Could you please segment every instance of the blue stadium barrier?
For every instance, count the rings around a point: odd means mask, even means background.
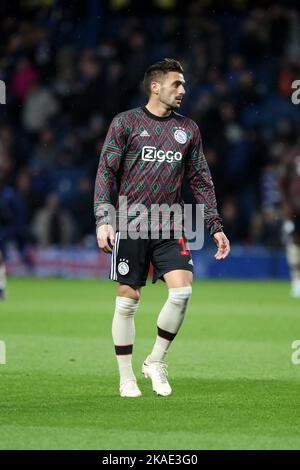
[[[283,251],[272,251],[262,247],[251,247],[233,246],[230,255],[227,259],[218,261],[213,257],[217,249],[205,249],[197,251],[192,251],[195,278],[240,279],[289,279],[289,273],[285,255]],[[94,248],[90,249],[81,247],[70,247],[66,249],[55,247],[50,248],[33,250],[33,266],[29,272],[16,250],[11,250],[8,262],[8,270],[10,274],[15,276],[34,275],[38,277],[55,276],[73,278],[89,278],[108,277],[110,266],[110,256]]]
[[[200,278],[220,278],[253,279],[264,279],[268,278],[289,279],[289,271],[284,251],[270,250],[263,247],[252,247],[232,246],[230,255],[227,259],[219,261],[214,259],[215,249],[203,250],[192,252],[194,264],[194,269],[195,277]]]

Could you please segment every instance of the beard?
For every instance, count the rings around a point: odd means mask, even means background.
[[[160,97],[160,101],[170,110],[178,109],[180,107],[181,103],[176,101],[176,98],[171,98],[164,95],[166,94],[162,93],[161,93]]]

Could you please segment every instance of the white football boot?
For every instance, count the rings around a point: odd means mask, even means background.
[[[157,395],[162,396],[168,396],[172,394],[172,389],[168,381],[167,376],[168,374],[167,369],[167,365],[163,362],[147,362],[148,356],[143,364],[142,368],[142,372],[145,378],[150,378],[152,382],[152,386],[153,390]]]
[[[123,397],[132,397],[132,398],[136,397],[140,397],[142,394],[137,384],[136,380],[132,379],[130,379],[120,384],[120,396]]]

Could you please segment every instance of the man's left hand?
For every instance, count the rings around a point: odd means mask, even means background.
[[[213,235],[213,237],[218,249],[214,257],[218,260],[223,259],[227,257],[230,251],[230,244],[228,239],[224,233],[222,232],[218,232]]]

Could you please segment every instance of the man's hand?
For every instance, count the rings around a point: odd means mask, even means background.
[[[229,241],[226,236],[223,232],[218,232],[213,235],[213,237],[215,242],[218,248],[218,249],[214,257],[218,260],[223,259],[227,257],[230,251],[230,245]]]
[[[112,253],[112,247],[114,246],[115,242],[115,237],[114,230],[112,226],[113,225],[104,224],[106,225],[102,225],[97,228],[97,240],[99,248],[103,250],[106,253]]]

